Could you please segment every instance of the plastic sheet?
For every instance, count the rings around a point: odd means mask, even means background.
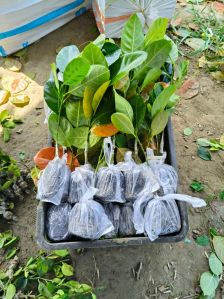
[[[88,163],[84,165],[76,168],[71,174],[71,179],[69,196],[68,201],[73,204],[79,202],[80,200],[85,194],[88,191],[89,187],[93,187],[94,185],[94,172],[92,168]]]
[[[63,203],[58,206],[52,205],[49,208],[47,212],[46,228],[48,237],[53,241],[63,241],[68,239],[69,238],[68,225],[69,215],[71,211],[71,206],[67,203]]]
[[[111,232],[114,230],[114,226],[107,216],[103,207],[101,204],[93,200],[93,196],[96,194],[97,190],[96,188],[90,187],[88,191],[72,209],[69,219],[69,232],[74,235],[85,239],[89,239],[93,240],[98,239],[102,236]]]
[[[134,227],[133,220],[133,207],[132,203],[125,203],[125,204],[121,206],[121,210],[119,226],[119,236],[130,236],[135,235],[136,232]]]
[[[164,195],[172,193],[175,193],[177,190],[178,180],[178,176],[176,170],[170,165],[164,163],[166,158],[166,152],[165,154],[164,152],[162,156],[154,156],[153,152],[151,149],[147,149],[147,155],[148,163],[156,177],[159,183],[161,188],[159,193],[160,195]]]
[[[124,177],[118,165],[116,165],[112,164],[112,160],[114,153],[114,146],[112,142],[110,137],[104,139],[104,153],[106,162],[108,166],[100,168],[96,176],[96,184],[95,184],[98,191],[96,195],[98,199],[102,200],[104,202],[116,202],[123,203],[125,202],[124,191]]]
[[[40,201],[49,202],[58,205],[64,200],[62,199],[67,199],[69,191],[70,179],[70,175],[71,173],[69,168],[66,164],[67,155],[65,154],[61,159],[57,156],[51,161],[48,164],[41,175],[39,180],[38,185],[37,199],[42,200]]]
[[[145,211],[144,219],[145,225],[144,224],[145,232],[151,241],[155,240],[161,235],[165,235],[180,231],[181,226],[181,221],[179,212],[178,207],[176,203],[176,200],[184,201],[190,204],[194,207],[203,207],[207,205],[204,200],[186,195],[178,194],[170,194],[161,197],[157,196],[152,200],[148,204]]]
[[[114,229],[113,231],[109,233],[104,236],[106,238],[113,238],[117,237],[118,233],[119,226],[120,212],[120,208],[118,204],[113,203],[109,203],[104,205],[105,212],[109,219],[112,223],[114,227]]]

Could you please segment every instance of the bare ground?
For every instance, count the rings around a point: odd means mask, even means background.
[[[200,234],[207,234],[208,227],[217,227],[222,233],[224,226],[224,202],[213,199],[224,187],[224,153],[220,152],[212,154],[212,161],[203,161],[196,154],[197,147],[195,142],[198,137],[215,138],[224,133],[224,127],[223,118],[224,114],[223,91],[223,84],[216,82],[203,70],[198,69],[196,62],[192,59],[189,76],[197,79],[200,85],[199,94],[190,100],[182,100],[172,118],[175,134],[176,148],[179,173],[180,189],[182,193],[192,194],[189,186],[194,178],[204,183],[206,189],[199,195],[206,199],[212,199],[209,206],[202,211],[189,210],[190,226],[186,241],[175,244],[154,244],[145,246],[105,249],[89,249],[80,254],[73,252],[76,274],[78,279],[88,282],[93,282],[98,289],[98,298],[114,299],[181,298],[196,294],[200,273],[208,269],[207,260],[204,255],[205,250],[209,251],[210,247],[201,247],[196,244],[193,238],[193,231],[198,230]],[[8,104],[7,108],[17,115],[23,117],[24,123],[15,129],[9,143],[4,144],[0,138],[0,146],[17,159],[21,151],[25,151],[26,157],[25,163],[28,167],[32,167],[32,158],[37,151],[47,143],[47,126],[43,124],[44,119],[43,98],[43,85],[47,78],[50,70],[50,64],[55,60],[56,50],[59,46],[70,44],[82,45],[97,36],[97,32],[92,14],[87,13],[45,37],[28,48],[28,60],[23,66],[21,73],[12,73],[0,67],[0,76],[18,76],[22,74],[28,75],[35,72],[35,77],[25,92],[31,97],[31,103],[22,109],[13,107]],[[18,222],[12,226],[14,233],[20,237],[20,259],[24,260],[38,251],[35,239],[35,225],[36,211],[35,190],[31,196],[27,197],[24,201],[16,204],[15,212],[18,218]],[[190,127],[194,130],[192,136],[184,137],[183,131],[185,127]],[[142,262],[139,281],[134,278],[133,268],[137,270]],[[9,225],[0,223],[0,230],[4,230]],[[217,294],[217,298],[222,298],[221,288]],[[23,129],[22,134],[15,133],[19,128]],[[0,59],[0,66],[5,63]],[[99,273],[99,280],[96,274]]]

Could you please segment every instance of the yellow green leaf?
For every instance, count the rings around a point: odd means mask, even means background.
[[[19,95],[18,95],[11,98],[11,102],[14,106],[18,107],[22,107],[21,108],[29,104],[30,100],[30,98],[26,95],[21,95],[23,94]]]
[[[0,90],[0,105],[3,105],[7,103],[9,99],[10,95],[10,92],[7,90]]]
[[[87,85],[84,91],[83,104],[83,108],[84,114],[87,119],[92,117],[93,111],[92,106],[92,102],[94,94],[94,89],[88,86]]]
[[[97,109],[107,89],[110,83],[110,81],[107,81],[103,83],[97,90],[94,95],[92,103],[92,107],[94,112],[96,112]]]

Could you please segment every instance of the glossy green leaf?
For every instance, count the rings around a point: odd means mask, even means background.
[[[68,63],[63,74],[63,80],[64,84],[71,86],[79,83],[84,80],[88,73],[90,68],[90,66],[89,62],[85,59],[81,57],[77,57]]]
[[[5,121],[9,116],[9,111],[6,109],[4,109],[4,110],[0,112],[0,123]]]
[[[200,146],[199,145],[197,152],[198,156],[202,159],[208,161],[212,160],[211,154],[210,153],[208,149],[204,147]]]
[[[48,288],[43,282],[39,281],[38,288],[38,292],[39,290],[40,295],[44,296],[44,298],[50,298],[48,299],[52,298],[52,294]]]
[[[103,46],[105,42],[105,38],[106,38],[105,34],[101,34],[93,41],[93,45],[94,44],[100,48],[100,50]]]
[[[200,192],[204,190],[204,186],[201,182],[195,181],[193,181],[190,186],[193,191]]]
[[[111,123],[111,116],[115,111],[115,105],[114,98],[111,92],[106,92],[105,96],[103,98],[100,103],[96,112],[93,117],[92,122],[92,126],[96,125],[100,125],[107,124]]]
[[[113,78],[111,82],[111,84],[113,84],[120,80],[122,78],[126,76],[129,72],[131,70],[136,68],[144,62],[147,58],[147,53],[143,51],[134,51],[136,52],[124,54],[114,65],[113,63],[113,69],[112,67],[111,71],[113,75]]]
[[[115,105],[116,111],[125,114],[132,122],[133,120],[133,111],[132,107],[128,101],[116,92],[115,88],[114,90],[115,100]]]
[[[178,88],[180,88],[188,72],[189,61],[188,60],[184,60],[182,61],[178,64],[176,72],[177,72],[177,80],[175,82],[175,86]]]
[[[130,53],[138,50],[142,50],[144,42],[144,36],[141,22],[137,14],[133,14],[126,23],[122,32],[121,39],[121,48],[123,53]]]
[[[183,132],[185,136],[188,136],[192,135],[193,131],[190,127],[186,127],[188,128],[185,128]]]
[[[166,61],[168,63],[175,63],[177,61],[178,57],[178,52],[179,54],[178,48],[174,41],[169,37],[166,34],[165,39],[171,42],[171,46],[172,46],[168,57]]]
[[[146,109],[146,107],[143,98],[140,96],[135,96],[130,99],[130,103],[132,107],[134,114],[134,118],[133,122],[135,129],[139,129],[144,120]]]
[[[16,254],[18,250],[17,248],[10,248],[7,252],[6,257],[7,261],[9,259],[12,259]]]
[[[111,120],[112,122],[115,127],[120,131],[124,133],[134,135],[134,128],[132,123],[129,118],[125,114],[118,112],[113,114],[112,113]]]
[[[154,69],[150,69],[146,75],[146,76],[143,82],[141,89],[142,90],[147,87],[150,83],[153,83],[157,81],[160,76],[162,72],[161,69],[157,68],[152,68]]]
[[[166,111],[160,111],[153,119],[151,125],[151,137],[153,137],[159,134],[164,131],[165,128],[167,124],[169,116],[169,113]]]
[[[4,142],[8,142],[10,140],[11,134],[11,133],[8,128],[3,127],[3,138]]]
[[[77,101],[68,101],[65,106],[66,112],[67,117],[70,123],[75,127],[84,126],[88,125],[88,121],[85,116],[84,114],[83,107],[83,101],[81,100]]]
[[[62,117],[60,118],[60,122],[58,127],[58,115],[57,115],[54,113],[52,113],[49,118],[48,120],[48,124],[50,132],[53,138],[58,144],[63,146],[70,147],[72,146],[72,139],[74,135],[74,129],[70,123],[66,118]]]
[[[224,262],[224,237],[220,236],[214,236],[213,240],[213,244],[215,252],[217,256],[221,261],[223,264]]]
[[[94,112],[96,112],[97,109],[107,89],[110,83],[110,81],[106,81],[108,82],[104,82],[97,90],[94,95],[92,102],[92,107]]]
[[[201,246],[208,246],[209,244],[209,240],[208,236],[204,235],[200,236],[198,236],[196,240],[196,243]]]
[[[8,120],[4,122],[3,127],[10,129],[11,129],[15,128],[16,124],[15,125],[14,121],[10,120]]]
[[[93,111],[92,106],[92,102],[95,91],[96,90],[88,86],[86,86],[84,91],[83,102],[83,108],[84,114],[87,119],[90,119],[92,117]]]
[[[51,65],[51,69],[54,79],[55,85],[57,89],[58,91],[59,89],[59,83],[57,74],[56,65],[57,64],[53,63]]]
[[[216,254],[212,253],[211,254],[209,257],[209,266],[213,274],[217,275],[217,276],[221,275],[223,270],[222,263],[217,257]]]
[[[5,299],[13,299],[16,293],[16,289],[14,284],[10,283],[7,287],[6,294],[4,298]]]
[[[72,266],[64,262],[62,264],[62,269],[61,267],[62,273],[66,276],[72,276],[74,274],[74,270]]]
[[[72,45],[64,47],[63,47],[58,54],[56,58],[56,63],[59,70],[63,73],[68,63],[70,62],[80,54],[79,50],[76,46]]]
[[[89,132],[89,127],[79,127],[74,129],[74,133],[71,139],[71,141],[72,145],[80,149],[84,149],[86,146],[86,144]]]
[[[145,45],[146,47],[153,42],[163,39],[165,35],[168,23],[168,19],[166,18],[158,18],[154,20],[150,26],[147,33],[146,32],[145,41]]]
[[[102,65],[106,67],[108,67],[107,62],[103,54],[98,46],[97,46],[93,43],[89,43],[84,49],[82,53],[82,57],[83,57],[87,60],[88,60],[91,65]]]
[[[211,273],[209,272],[205,272],[201,275],[200,282],[200,286],[202,290],[204,295],[207,296],[211,296],[214,292],[218,286],[219,282],[219,278]]]
[[[59,112],[61,101],[58,94],[58,91],[54,82],[55,81],[47,81],[44,86],[44,98],[46,103],[51,110],[57,114],[59,114]]]
[[[169,99],[169,100],[166,106],[167,108],[171,108],[175,107],[178,102],[179,102],[180,98],[181,97],[175,94],[173,94]]]
[[[175,86],[174,85],[170,85],[161,92],[155,100],[152,106],[152,110],[151,111],[152,117],[153,117],[158,113],[164,110],[170,98],[174,93],[176,90]]]
[[[121,54],[121,50],[116,44],[108,42],[106,42],[103,47],[102,49],[102,53],[103,53],[107,62],[108,66],[112,65],[112,64],[118,60]]]

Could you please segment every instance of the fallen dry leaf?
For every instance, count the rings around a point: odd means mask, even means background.
[[[199,67],[201,68],[207,65],[209,67],[220,67],[224,65],[224,61],[222,60],[211,61],[207,60],[205,56],[203,55],[198,59]]]
[[[194,50],[196,51],[200,49],[201,50],[203,50],[205,46],[205,41],[203,39],[197,38],[188,38],[183,42]]]
[[[22,108],[23,107],[29,104],[30,100],[30,98],[26,95],[20,95],[22,94],[12,97],[10,101],[14,106]]]
[[[224,81],[224,72],[220,71],[215,71],[217,72],[211,72],[211,74],[213,77],[214,78],[219,81]]]
[[[0,105],[3,105],[7,103],[11,94],[10,93],[8,90],[0,90]]]
[[[9,70],[15,72],[19,72],[21,70],[22,66],[22,65],[18,60],[11,58],[6,58],[5,61],[5,67]]]
[[[183,84],[181,88],[178,90],[178,94],[184,99],[190,99],[196,96],[199,92],[199,82],[194,79],[191,78],[191,79],[186,80]]]
[[[199,27],[197,24],[193,23],[189,23],[188,27],[196,31],[200,28]]]
[[[25,90],[28,87],[29,83],[29,82],[24,76],[22,77],[15,79],[12,77],[3,77],[1,81],[1,83],[2,87],[6,90],[9,90],[12,94],[16,94],[20,92]]]
[[[212,6],[217,12],[224,13],[224,4],[217,1],[214,1],[212,4]]]
[[[174,27],[180,26],[180,25],[182,22],[182,18],[178,17],[180,18],[172,19],[171,21],[171,25]]]

